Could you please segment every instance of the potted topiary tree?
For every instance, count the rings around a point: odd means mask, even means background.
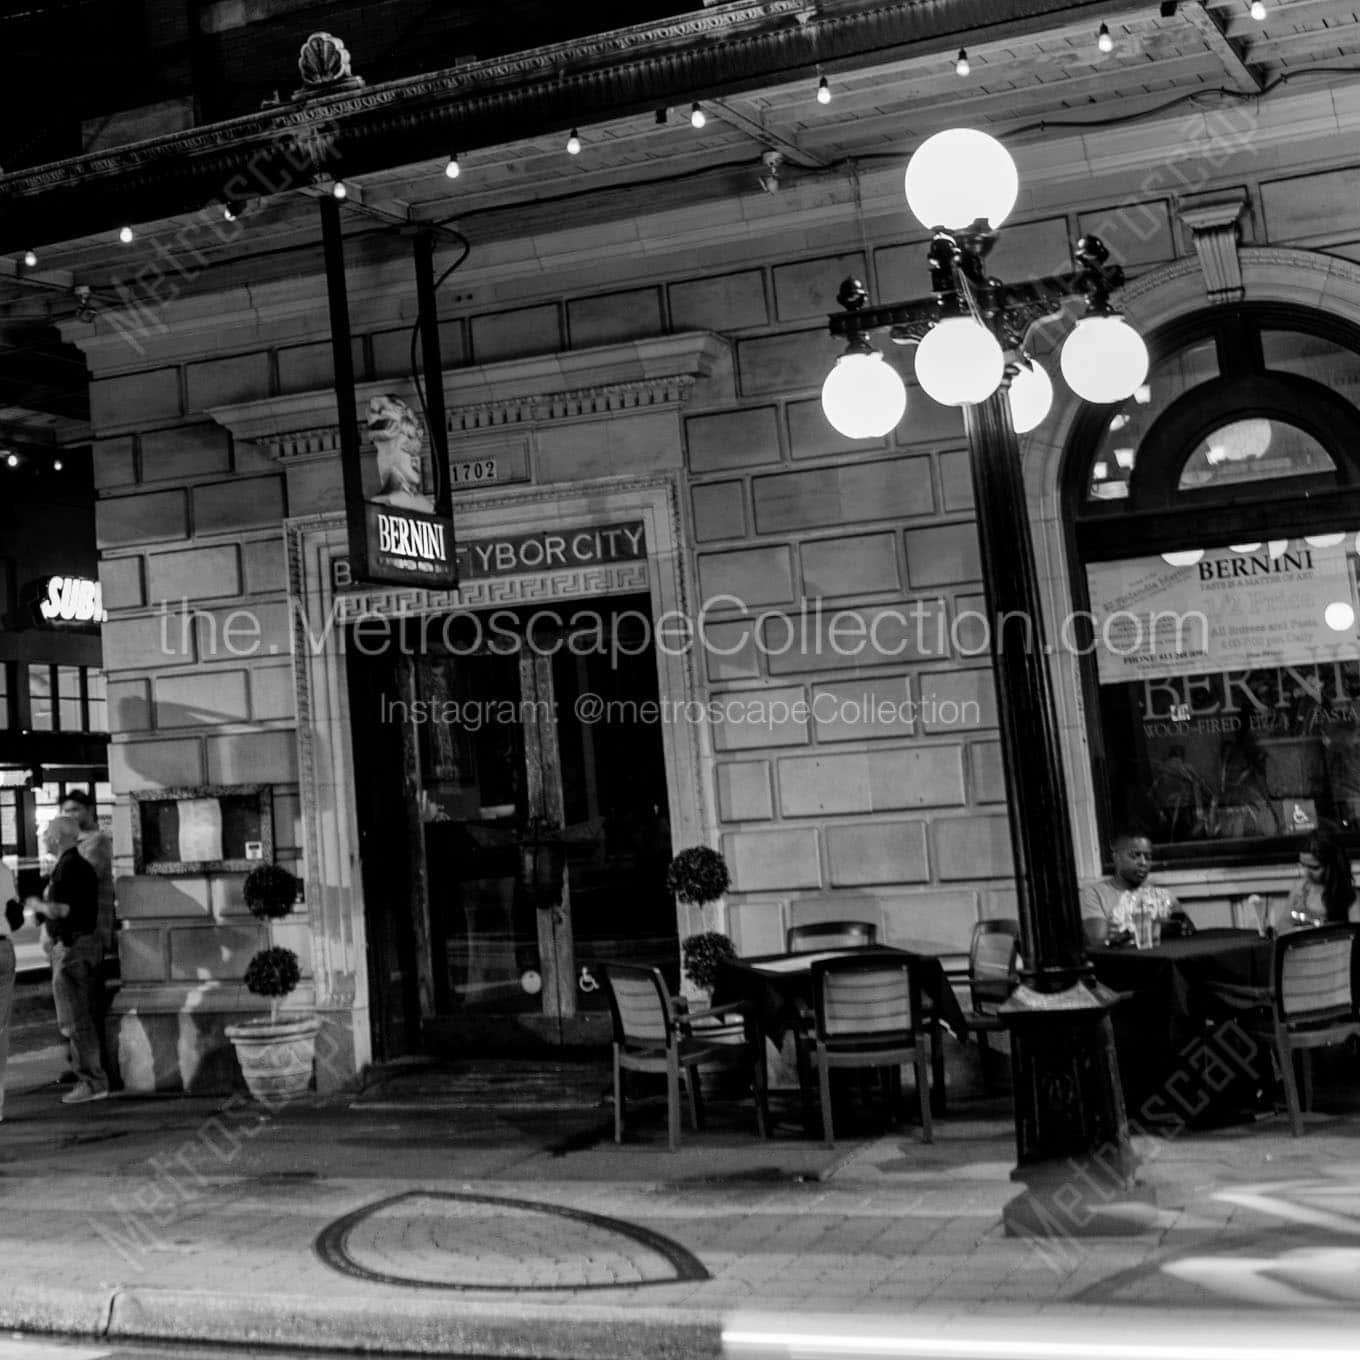
[[[694,909],[687,913],[682,936],[711,932],[721,932],[725,925],[722,899],[731,882],[728,867],[722,855],[709,847],[700,845],[681,850],[671,861],[666,874],[667,887],[681,904]]]
[[[319,1019],[313,1014],[294,1014],[280,1019],[280,1002],[296,988],[302,975],[296,953],[284,947],[272,946],[255,953],[248,965],[243,979],[248,992],[269,999],[270,1016],[226,1026],[226,1034],[234,1046],[247,1088],[254,1098],[267,1104],[284,1102],[305,1093],[311,1081]],[[297,880],[289,871],[275,864],[258,865],[247,876],[242,890],[247,907],[257,919],[272,920],[286,916],[297,897]]]

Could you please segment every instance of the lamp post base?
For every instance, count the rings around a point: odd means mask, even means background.
[[[1025,1190],[1002,1209],[1007,1236],[1055,1238],[1134,1235],[1152,1230],[1157,1221],[1155,1188],[1138,1180],[1139,1163],[1129,1138],[1109,1012],[1115,998],[1105,988],[1079,983],[1063,991],[1046,995],[1021,986],[1001,1010],[1011,1042],[1017,1157],[1012,1179],[1025,1184]]]

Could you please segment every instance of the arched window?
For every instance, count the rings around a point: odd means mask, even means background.
[[[1360,839],[1360,329],[1300,308],[1243,305],[1215,309],[1178,322],[1151,337],[1152,364],[1147,384],[1123,405],[1084,410],[1066,454],[1063,491],[1069,531],[1077,623],[1063,634],[1079,651],[1103,836],[1128,823],[1145,828],[1165,860],[1214,863],[1267,862],[1293,855],[1296,835],[1328,820]]]

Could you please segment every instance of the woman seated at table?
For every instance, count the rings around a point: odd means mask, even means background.
[[[1273,909],[1270,923],[1277,933],[1331,923],[1341,923],[1360,918],[1349,858],[1345,850],[1330,831],[1320,828],[1307,836],[1300,849],[1298,859],[1300,879],[1286,901]]]
[[[1117,832],[1110,843],[1114,871],[1109,877],[1087,885],[1081,892],[1079,901],[1087,945],[1097,945],[1132,931],[1134,915],[1141,911],[1164,921],[1180,908],[1172,893],[1148,883],[1152,857],[1151,842],[1145,833],[1135,827],[1124,827]]]

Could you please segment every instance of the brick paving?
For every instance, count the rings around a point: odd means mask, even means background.
[[[766,1143],[748,1133],[746,1113],[714,1103],[712,1128],[666,1152],[660,1107],[641,1115],[636,1136],[619,1149],[610,1140],[609,1114],[590,1099],[535,1109],[478,1109],[465,1089],[449,1107],[336,1099],[268,1113],[242,1100],[126,1099],[75,1109],[61,1107],[50,1089],[11,1092],[0,1137],[0,1248],[13,1289],[0,1303],[0,1326],[95,1330],[111,1335],[177,1335],[420,1350],[487,1342],[487,1327],[504,1353],[530,1353],[547,1325],[603,1328],[596,1349],[639,1354],[630,1326],[671,1338],[680,1353],[703,1353],[694,1328],[712,1340],[723,1318],[752,1309],[886,1318],[957,1311],[1255,1308],[1350,1309],[1360,1304],[1360,1119],[1310,1116],[1307,1136],[1293,1140],[1280,1116],[1227,1130],[1137,1141],[1159,1196],[1155,1222],[1140,1236],[1031,1242],[1004,1237],[999,1212],[1011,1195],[1012,1128],[1004,1103],[956,1107],[927,1147],[911,1127],[825,1149],[785,1127]],[[344,1219],[343,1251],[329,1260],[316,1246]]]

